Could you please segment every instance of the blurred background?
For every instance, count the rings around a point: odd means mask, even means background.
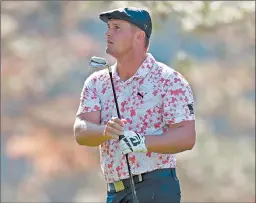
[[[149,51],[158,60],[181,72],[188,80],[194,92],[196,117],[197,141],[194,150],[177,154],[177,168],[182,190],[182,202],[255,202],[255,1],[249,1],[161,1],[140,2],[124,1],[17,1],[1,1],[1,198],[2,202],[105,202],[106,186],[100,167],[98,148],[78,146],[73,137],[73,125],[84,80],[93,72],[88,67],[89,58],[94,55],[107,58],[113,64],[115,59],[105,54],[104,34],[107,26],[97,18],[100,12],[124,6],[136,6],[148,9],[152,16],[154,27]]]

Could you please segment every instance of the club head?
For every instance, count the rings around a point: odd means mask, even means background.
[[[89,64],[91,68],[108,68],[109,65],[106,59],[94,56],[90,59],[90,60]]]

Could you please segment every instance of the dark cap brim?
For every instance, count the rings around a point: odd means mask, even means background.
[[[118,11],[113,11],[115,12],[105,12],[100,14],[99,17],[102,21],[106,23],[111,19],[115,19],[128,20],[129,17],[123,13]]]
[[[150,33],[149,33],[144,30],[146,28],[142,27],[146,25],[141,23],[136,19],[139,19],[135,16],[133,16],[128,12],[121,10],[114,10],[110,11],[104,12],[99,15],[100,20],[101,20],[106,23],[108,23],[109,20],[113,19],[117,19],[124,20],[137,26],[145,32],[148,38],[150,38],[151,30]]]

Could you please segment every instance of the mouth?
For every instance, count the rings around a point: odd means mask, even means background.
[[[113,42],[109,40],[107,40],[107,44],[113,44]]]

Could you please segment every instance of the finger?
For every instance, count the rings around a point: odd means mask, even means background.
[[[120,131],[123,131],[124,130],[123,126],[122,126],[114,121],[112,121],[112,120],[108,122],[108,126],[112,126],[111,127],[116,129]]]
[[[124,155],[129,153],[132,152],[130,149],[126,149],[122,151],[123,156]]]
[[[119,136],[115,134],[109,134],[110,137],[115,140],[119,140]]]
[[[125,124],[129,122],[125,119],[121,119],[121,123],[122,122]]]
[[[119,136],[110,132],[108,132],[107,128],[105,131],[105,136],[111,137],[111,139],[118,140],[119,140]]]
[[[118,118],[117,117],[113,117],[111,120],[123,127],[124,126],[124,122]]]
[[[123,135],[124,131],[123,133],[123,130],[119,130],[110,126],[107,126],[106,131],[106,133],[113,134],[119,136],[119,135]]]

